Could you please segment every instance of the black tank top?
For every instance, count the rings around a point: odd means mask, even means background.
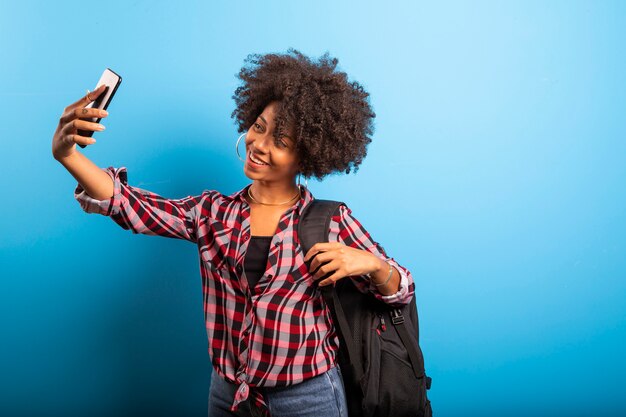
[[[250,289],[254,288],[266,269],[270,245],[273,236],[251,236],[244,262],[245,273]]]

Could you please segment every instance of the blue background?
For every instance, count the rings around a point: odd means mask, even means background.
[[[541,416],[626,415],[624,390],[626,323],[626,154],[624,113],[626,102],[626,3],[605,1],[435,2],[235,2],[170,2],[140,1],[1,2],[0,9],[1,224],[0,257],[0,416],[205,415],[210,372],[203,318],[199,264],[195,247],[187,242],[130,234],[103,216],[84,214],[72,196],[76,181],[51,157],[50,142],[63,108],[93,88],[106,66],[124,77],[97,144],[82,151],[99,166],[127,166],[130,183],[172,198],[200,194],[204,188],[231,193],[248,183],[233,149],[237,135],[231,115],[237,73],[248,53],[282,52],[291,46],[315,57],[327,51],[340,59],[340,67],[366,87],[377,115],[374,140],[359,173],[308,183],[316,197],[343,199],[382,246],[414,274],[422,328],[421,343],[433,384],[430,395],[437,416]]]

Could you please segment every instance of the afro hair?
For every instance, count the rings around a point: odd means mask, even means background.
[[[300,162],[300,172],[304,177],[321,179],[331,173],[356,171],[367,154],[367,146],[371,141],[375,115],[369,103],[369,95],[357,81],[348,81],[347,74],[336,69],[338,60],[325,54],[317,60],[313,60],[295,49],[290,49],[284,54],[252,54],[247,57],[238,77],[242,82],[233,95],[237,107],[232,113],[241,134],[248,129],[267,105],[274,100],[279,102],[275,125],[274,136],[279,138],[289,122],[294,125],[296,150]]]

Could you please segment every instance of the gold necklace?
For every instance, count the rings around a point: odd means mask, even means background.
[[[299,187],[296,195],[287,201],[280,203],[264,203],[257,200],[252,196],[251,189],[251,187],[252,186],[248,187],[248,195],[252,201],[256,203],[261,205],[272,206],[278,206],[287,204],[293,201],[297,198],[301,196],[301,192]]]

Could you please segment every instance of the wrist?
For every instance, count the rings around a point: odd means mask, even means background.
[[[380,286],[384,285],[389,282],[393,270],[391,264],[384,260],[376,257],[376,265],[373,270],[373,271],[367,274],[368,279],[376,286]]]
[[[388,270],[389,264],[384,260],[377,257],[376,258],[376,266],[374,270],[375,271],[372,271],[371,275],[385,275],[386,277],[386,273]]]
[[[370,254],[372,259],[372,264],[370,269],[368,273],[364,274],[369,280],[373,280],[373,276],[377,275],[381,275],[381,271],[385,271],[387,267],[387,263],[383,260],[372,254]]]
[[[73,157],[78,152],[74,149],[70,149],[64,152],[53,152],[53,155],[54,159],[63,164],[63,162]]]

